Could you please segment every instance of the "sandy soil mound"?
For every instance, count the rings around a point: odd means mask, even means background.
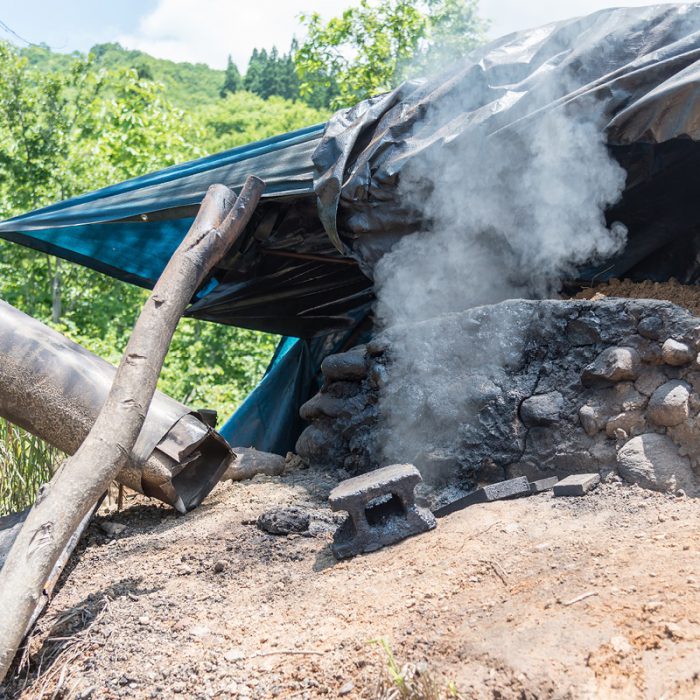
[[[673,279],[662,283],[649,281],[637,282],[614,279],[608,282],[585,289],[575,295],[575,299],[596,299],[598,295],[636,299],[653,299],[670,301],[686,308],[696,315],[700,315],[700,286],[692,285],[684,285]]]
[[[400,663],[412,662],[444,689],[452,682],[464,698],[700,698],[700,509],[697,501],[649,492],[614,481],[581,499],[553,499],[549,494],[508,502],[474,506],[440,520],[436,530],[372,554],[337,564],[329,552],[330,527],[324,500],[332,484],[325,475],[306,470],[276,478],[260,477],[246,484],[220,485],[204,506],[184,518],[156,505],[137,503],[109,519],[127,527],[112,540],[94,523],[66,581],[40,625],[5,697],[126,698],[387,698],[377,688],[387,669],[383,650],[369,640],[385,639]],[[251,522],[272,506],[290,504],[310,510],[316,536],[268,536]]]

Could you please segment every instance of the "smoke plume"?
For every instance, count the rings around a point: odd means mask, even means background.
[[[490,133],[469,127],[453,140],[446,139],[405,165],[400,185],[401,199],[422,212],[425,230],[403,238],[379,262],[374,273],[377,295],[376,317],[381,328],[392,328],[393,341],[391,379],[383,393],[380,410],[387,420],[385,462],[413,460],[422,449],[437,449],[454,438],[469,412],[471,398],[463,394],[464,381],[455,382],[455,373],[485,362],[498,372],[517,349],[519,339],[512,336],[507,319],[502,319],[478,348],[469,346],[458,333],[434,337],[435,324],[420,323],[441,315],[512,298],[542,298],[555,296],[563,280],[582,264],[607,258],[623,248],[627,233],[623,224],[606,225],[604,210],[621,197],[626,173],[609,155],[595,110],[589,110],[589,117],[574,116],[561,107],[522,121],[518,127]],[[443,124],[462,117],[456,112],[435,120]],[[483,385],[475,392],[483,397]]]

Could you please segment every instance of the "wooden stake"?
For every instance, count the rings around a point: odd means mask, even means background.
[[[155,390],[165,356],[179,319],[199,286],[213,267],[242,233],[260,199],[265,184],[260,179],[248,177],[239,198],[224,185],[214,185],[209,188],[192,227],[168,263],[139,316],[116,374],[108,397],[92,429],[76,453],[61,465],[42,496],[35,503],[13,545],[0,572],[0,682],[4,679],[28,627],[33,613],[42,596],[44,587],[58,558],[80,523],[128,460],[139,434]]]

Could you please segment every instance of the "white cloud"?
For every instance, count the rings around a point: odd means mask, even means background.
[[[216,68],[224,68],[229,53],[240,69],[244,72],[253,48],[271,48],[275,44],[281,52],[286,52],[294,35],[301,36],[302,29],[297,16],[302,12],[314,10],[326,17],[336,16],[354,0],[256,0],[244,3],[227,0],[160,0],[156,8],[142,17],[134,33],[117,36],[116,40],[127,48],[141,50],[157,57],[179,61],[202,62]]]
[[[253,48],[271,48],[275,44],[281,52],[286,52],[294,35],[300,36],[303,31],[297,16],[302,12],[316,11],[326,18],[337,15],[349,6],[358,4],[359,0],[250,0],[246,3],[229,0],[160,0],[155,8],[141,18],[135,31],[118,36],[116,40],[126,47],[145,51],[155,56],[179,61],[202,62],[217,68],[225,67],[227,57],[230,53],[240,69],[244,72]],[[490,36],[495,37],[514,31],[602,9],[612,3],[618,6],[634,6],[654,3],[646,0],[539,0],[533,3],[520,0],[481,0],[480,9],[481,15],[492,20]]]

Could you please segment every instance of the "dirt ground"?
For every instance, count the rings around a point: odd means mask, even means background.
[[[108,520],[126,525],[124,532],[111,540],[95,522],[35,635],[5,697],[36,698],[379,698],[378,682],[386,676],[386,655],[374,640],[385,639],[400,664],[409,662],[445,689],[451,682],[463,698],[700,698],[700,502],[649,492],[617,482],[605,483],[587,497],[554,499],[550,494],[471,507],[440,520],[436,530],[371,554],[337,564],[329,551],[330,526],[324,526],[324,499],[333,481],[304,469],[283,477],[258,477],[250,483],[221,484],[203,506],[183,518],[157,505],[136,501]],[[315,510],[316,536],[272,536],[250,522],[270,507],[291,504]]]

